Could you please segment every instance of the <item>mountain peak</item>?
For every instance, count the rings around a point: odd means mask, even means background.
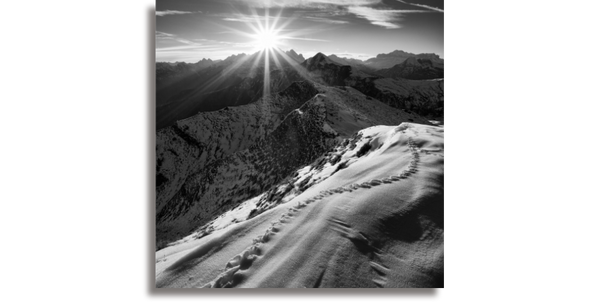
[[[288,50],[290,51],[284,52],[284,53],[294,60],[299,63],[301,63],[306,60],[305,59],[302,55],[297,53],[292,49]]]
[[[248,56],[244,53],[240,53],[242,54],[232,55],[230,56],[225,59],[224,61],[227,61],[236,60],[243,57]]]
[[[316,55],[315,53],[315,56],[312,57],[315,59],[322,60],[327,58],[327,56],[320,52],[319,51]]]
[[[195,64],[202,64],[210,63],[214,62],[210,59],[209,59],[204,58],[200,60]]]
[[[379,54],[375,57],[380,59],[382,58],[397,57],[401,57],[403,58],[415,56],[417,55],[400,50],[395,50],[391,52],[386,54],[384,53]]]
[[[327,56],[320,52],[319,52],[313,56],[314,57],[308,59],[310,65],[311,64],[312,65],[324,63],[322,64],[338,64],[336,63],[327,57]]]
[[[327,65],[334,65],[341,66],[341,64],[337,63],[330,59],[325,55],[323,53],[319,52],[312,57],[304,61],[301,65],[308,68],[310,70],[323,67]]]

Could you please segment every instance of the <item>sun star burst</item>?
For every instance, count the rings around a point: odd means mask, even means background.
[[[261,30],[254,35],[256,47],[262,50],[267,49],[271,49],[278,46],[281,42],[281,37],[278,35],[276,30],[270,29],[264,29],[266,30]]]

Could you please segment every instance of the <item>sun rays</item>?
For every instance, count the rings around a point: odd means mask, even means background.
[[[240,38],[238,43],[248,45],[249,53],[230,56],[221,63],[222,69],[193,89],[185,101],[194,102],[200,96],[206,96],[231,87],[231,83],[238,81],[248,81],[243,86],[253,98],[270,98],[273,87],[277,86],[277,90],[283,89],[280,84],[301,79],[309,80],[306,70],[301,65],[281,49],[291,49],[290,41],[295,39],[322,42],[322,40],[311,39],[312,33],[323,29],[324,27],[296,29],[290,25],[296,17],[281,17],[281,11],[271,15],[267,9],[263,14],[257,14],[255,10],[251,10],[251,15],[245,15],[235,20],[243,20],[246,28],[242,30],[228,27],[222,24],[213,24],[224,29],[226,33],[235,35]],[[251,88],[255,80],[262,80],[262,90],[258,87]],[[174,106],[179,107],[187,102],[182,102]],[[274,69],[281,72],[274,73]]]
[[[249,71],[250,74],[263,73],[263,88],[262,97],[268,96],[271,92],[271,73],[272,69],[278,69],[282,70],[289,67],[295,70],[301,77],[306,78],[305,73],[296,61],[287,55],[282,49],[290,47],[288,40],[302,40],[321,41],[317,39],[313,40],[305,37],[318,29],[312,29],[292,30],[288,27],[297,17],[281,17],[282,10],[273,15],[270,14],[269,9],[265,9],[264,15],[258,14],[255,9],[251,8],[251,15],[234,20],[247,20],[246,25],[248,30],[244,31],[224,26],[223,27],[232,33],[246,39],[247,43],[252,46],[252,54],[247,55],[230,64],[227,68],[225,68],[219,77],[213,81],[218,82],[222,79],[235,73],[245,72]]]

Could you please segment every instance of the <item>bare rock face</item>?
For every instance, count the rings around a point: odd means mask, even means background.
[[[156,141],[157,171],[156,206],[157,214],[161,214],[164,206],[180,191],[186,191],[183,185],[188,177],[204,168],[208,165],[236,152],[247,148],[255,142],[264,138],[275,129],[285,118],[292,111],[300,106],[318,92],[314,86],[307,82],[292,83],[289,88],[277,94],[263,97],[259,101],[240,107],[230,107],[214,112],[201,112],[190,118],[178,121],[174,125],[158,131]],[[178,205],[177,208],[184,209],[184,205]]]

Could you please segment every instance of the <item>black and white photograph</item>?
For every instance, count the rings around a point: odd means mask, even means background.
[[[281,1],[235,0],[222,1],[158,0],[156,10],[156,288],[444,288],[444,1],[352,0],[303,0]]]

